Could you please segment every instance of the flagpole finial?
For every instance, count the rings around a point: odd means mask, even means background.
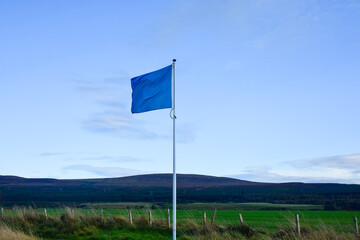
[[[176,59],[173,59],[173,62],[176,62]]]

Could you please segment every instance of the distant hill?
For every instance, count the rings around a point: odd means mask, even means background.
[[[172,174],[150,174],[146,175],[141,175],[125,177],[113,178],[86,179],[70,180],[63,180],[44,178],[24,178],[13,176],[0,176],[0,186],[18,186],[16,187],[25,186],[52,186],[56,187],[63,186],[61,187],[72,186],[93,186],[138,187],[172,187]],[[198,188],[221,187],[253,185],[261,185],[265,183],[260,183],[247,181],[224,177],[218,177],[190,174],[177,174],[177,188]]]
[[[172,174],[151,174],[116,178],[66,180],[33,178],[24,178],[13,176],[0,176],[0,204],[6,206],[32,204],[37,206],[63,204],[78,204],[88,202],[143,202],[170,203],[172,199]],[[360,185],[354,184],[314,183],[264,183],[247,181],[230,178],[188,174],[177,174],[177,194],[179,203],[208,202],[259,202],[297,204],[310,204],[323,205],[327,209],[360,210]]]

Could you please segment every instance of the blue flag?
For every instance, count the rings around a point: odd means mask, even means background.
[[[132,113],[139,113],[154,110],[168,108],[172,108],[171,86],[172,64],[166,67],[153,72],[148,73],[131,79],[132,93],[132,105],[131,109]]]

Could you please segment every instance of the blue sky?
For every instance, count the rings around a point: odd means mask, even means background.
[[[0,1],[0,109],[1,113],[0,124],[0,175],[16,175],[25,177],[82,178],[112,177],[151,173],[166,173],[172,171],[172,124],[168,109],[131,115],[131,78],[170,65],[173,58],[177,59],[177,94],[178,172],[232,177],[256,181],[283,182],[290,181],[360,183],[360,5],[358,0],[330,1],[244,1],[77,1]]]

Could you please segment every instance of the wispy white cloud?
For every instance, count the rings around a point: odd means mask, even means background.
[[[144,172],[138,170],[125,168],[117,167],[99,167],[88,165],[71,165],[63,168],[63,170],[70,171],[83,171],[98,175],[98,176],[105,177],[119,177],[143,174]]]
[[[62,153],[54,152],[55,153],[49,152],[45,152],[47,153],[41,153],[40,155],[41,157],[50,158],[54,158],[58,159],[60,158],[67,161],[78,162],[76,163],[83,162],[90,162],[111,163],[133,163],[153,161],[150,159],[144,159],[138,158],[131,156],[119,156],[104,154],[95,153],[83,152],[60,152]]]
[[[129,81],[129,77],[125,75],[118,76],[108,77],[107,78],[91,80],[74,80],[75,88],[80,92],[84,94],[94,101],[99,104],[110,102],[115,103],[122,105],[122,109],[125,110],[126,106],[128,106],[130,102],[127,98],[123,97],[126,95],[131,96],[130,86]]]
[[[89,96],[91,100],[102,106],[105,111],[91,114],[88,118],[80,121],[82,128],[93,133],[110,135],[116,137],[138,140],[171,139],[171,134],[164,134],[153,131],[147,127],[148,123],[134,118],[130,112],[130,108],[131,90],[129,82],[129,77],[114,77],[99,81],[76,81],[77,89],[81,92]],[[196,137],[196,128],[190,124],[182,124],[178,126],[178,143],[190,143],[194,141]]]
[[[278,170],[262,166],[258,166],[247,168],[238,174],[230,175],[228,176],[240,179],[245,180],[260,182],[280,183],[289,182],[293,182],[316,183],[339,183],[360,184],[360,176],[349,175],[346,171],[339,171],[333,170],[334,171],[325,170],[321,171],[323,172],[308,170],[310,171],[300,171],[292,169],[288,170]]]
[[[298,168],[320,167],[327,168],[331,168],[346,169],[358,171],[360,170],[360,154],[351,154],[347,155],[341,155],[324,157],[309,159],[290,161],[284,162],[284,163],[292,166]]]
[[[100,113],[94,114],[87,119],[81,122],[83,128],[91,132],[102,134],[112,135],[112,136],[130,139],[135,139],[148,140],[170,138],[166,135],[162,135],[152,131],[148,130],[143,126],[147,125],[141,121],[131,118],[129,114],[122,111],[111,110]]]
[[[91,132],[102,134],[106,134],[118,137],[130,139],[150,139],[163,138],[165,137],[145,128],[146,123],[133,118],[130,113],[131,88],[129,82],[129,77],[112,77],[97,81],[76,81],[76,88],[81,92],[90,97],[90,99],[103,107],[104,111],[92,114],[87,119],[80,121],[83,128]]]
[[[246,47],[258,50],[263,50],[278,47],[292,49],[297,49],[302,45],[308,43],[315,43],[325,45],[332,44],[325,41],[320,42],[325,33],[329,38],[333,36],[334,21],[340,23],[348,16],[359,14],[359,1],[329,1],[325,2],[308,0],[300,1],[282,1],[284,0],[270,1],[263,0],[255,1],[242,1],[230,0],[222,2],[223,10],[226,14],[227,18],[227,24],[232,26],[231,31],[235,31],[242,34],[241,40],[236,39],[238,43],[244,44]],[[327,27],[329,31],[326,31]]]
[[[353,183],[360,184],[360,154],[352,154],[348,155],[341,155],[309,159],[289,161],[281,163],[281,166],[275,166],[271,168],[267,166],[253,166],[245,168],[240,174],[233,175],[232,177],[248,180],[264,182],[323,182],[346,183]]]
[[[311,171],[318,175],[330,178],[334,178],[341,179],[341,182],[354,183],[360,183],[360,154],[348,154],[346,155],[341,155],[324,157],[309,159],[298,160],[283,162],[287,165],[293,168],[303,172],[307,172]]]
[[[44,152],[40,154],[40,156],[45,157],[57,156],[67,154],[64,152]]]
[[[127,156],[117,157],[117,156],[99,155],[101,156],[88,157],[84,157],[80,159],[82,160],[89,161],[93,161],[110,162],[114,162],[121,163],[119,162],[128,163],[134,163],[136,162],[151,161],[147,159],[141,159],[133,157]]]
[[[233,175],[228,176],[244,180],[254,181],[259,182],[268,182],[272,183],[287,182],[303,182],[305,178],[301,177],[295,177],[293,176],[280,174],[270,168],[266,166],[249,166],[244,169],[241,173]]]

